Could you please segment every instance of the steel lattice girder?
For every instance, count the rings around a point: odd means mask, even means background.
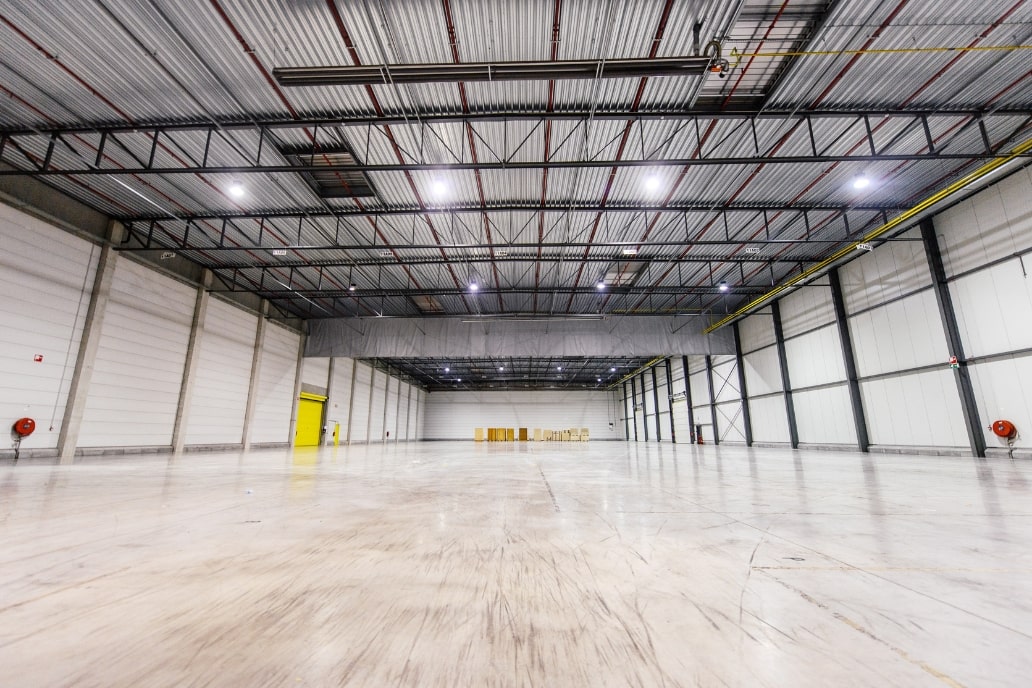
[[[519,212],[528,213],[596,213],[616,215],[665,213],[680,214],[746,213],[751,214],[788,212],[793,213],[864,211],[891,213],[904,210],[906,206],[899,203],[846,205],[839,203],[734,203],[727,205],[717,200],[662,205],[648,204],[630,206],[577,202],[556,202],[551,205],[512,204],[500,205],[459,205],[416,207],[372,207],[328,209],[324,206],[293,209],[278,208],[256,211],[207,211],[177,213],[176,219],[189,222],[294,219],[303,218],[313,220],[322,218],[440,216]],[[169,221],[168,215],[135,214],[118,218],[128,222]]]
[[[839,110],[791,110],[730,108],[725,110],[657,110],[631,113],[624,111],[528,111],[510,112],[401,114],[339,117],[281,117],[275,118],[245,117],[207,122],[198,121],[117,123],[102,122],[32,127],[0,127],[0,136],[66,136],[79,133],[120,134],[141,134],[152,138],[156,132],[164,135],[186,131],[207,133],[205,138],[220,136],[225,132],[254,130],[269,132],[279,129],[291,129],[344,127],[348,128],[414,126],[446,124],[567,121],[572,122],[597,121],[680,121],[707,124],[711,121],[738,120],[800,120],[811,123],[826,119],[902,118],[916,121],[920,127],[937,119],[971,118],[984,121],[998,117],[1032,117],[1032,109],[964,109],[960,108],[895,110],[886,108],[850,108]]]
[[[172,138],[174,132],[188,129],[132,127],[116,131],[97,127],[84,130],[80,128],[0,133],[0,157],[14,169],[0,169],[0,176],[97,176],[208,174],[231,175],[346,172],[365,173],[432,171],[666,167],[675,167],[774,164],[828,164],[838,162],[901,162],[921,160],[970,160],[1000,157],[999,149],[1029,124],[1030,112],[985,113],[944,115],[903,111],[872,116],[904,119],[904,127],[888,141],[876,142],[868,113],[780,115],[807,143],[808,152],[778,154],[779,147],[762,150],[755,130],[760,114],[736,118],[749,125],[739,135],[752,138],[752,153],[712,155],[700,147],[697,155],[686,158],[609,159],[605,156],[593,156],[589,159],[516,161],[511,158],[446,164],[419,162],[380,164],[359,163],[293,164],[283,162],[283,151],[275,153],[273,163],[262,163],[262,152],[274,147],[270,127],[252,124],[249,128],[261,133],[246,143],[225,140],[226,128],[219,125],[196,126],[188,131],[205,131],[204,146],[192,151]],[[838,134],[826,141],[815,133],[814,121],[822,117],[851,117],[868,144],[837,155],[824,152],[833,147]],[[973,126],[979,128],[979,149],[944,153],[949,142],[935,142],[929,120],[942,116],[959,125],[950,137],[955,138]],[[247,160],[249,164],[213,165],[208,162],[212,140],[224,142],[233,150],[237,159]],[[1024,117],[1018,128],[1008,127],[1013,133],[992,141],[985,121],[995,118],[1011,119]],[[702,125],[720,119],[722,115],[671,114],[686,127],[694,123],[700,143]],[[156,164],[159,147],[172,143],[183,153],[176,158],[182,165],[172,166]],[[112,164],[105,152],[108,145],[115,145],[136,164]],[[888,152],[913,131],[918,133],[907,152]],[[144,137],[135,144],[136,153],[116,136]],[[102,134],[96,145],[81,138],[84,131]],[[306,155],[334,150],[313,144]],[[57,152],[63,167],[52,164]],[[622,119],[646,121],[633,114]],[[421,119],[413,126],[426,127]],[[144,154],[141,145],[150,151]]]

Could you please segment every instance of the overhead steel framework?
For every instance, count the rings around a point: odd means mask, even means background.
[[[657,151],[634,159],[595,155],[575,160],[560,159],[518,160],[513,158],[531,136],[527,135],[515,151],[500,156],[487,145],[484,160],[427,162],[421,152],[400,156],[396,163],[317,161],[311,155],[334,147],[319,143],[318,128],[311,132],[311,152],[288,163],[272,141],[274,128],[304,128],[298,121],[247,124],[246,129],[258,133],[244,141],[226,139],[227,132],[240,124],[109,127],[0,131],[0,160],[14,169],[0,169],[0,176],[121,176],[199,174],[237,175],[354,172],[360,173],[621,168],[645,168],[788,164],[827,164],[847,162],[967,161],[1003,157],[1001,149],[1030,125],[1032,110],[956,113],[900,112],[821,112],[707,114],[671,113],[665,119],[675,120],[697,141],[697,154],[690,157],[662,156]],[[756,126],[759,120],[782,120],[796,145],[762,146]],[[737,125],[720,140],[707,146],[703,130],[721,120],[737,120]],[[211,163],[213,144],[221,151],[247,163],[231,165]],[[854,129],[862,144],[841,150],[840,137]],[[718,152],[732,136],[752,143],[729,152]],[[878,128],[893,119],[902,122],[888,138],[876,134]],[[850,123],[845,132],[841,127],[817,127],[814,122],[831,119],[841,122],[845,118]],[[415,115],[406,122],[422,130],[433,124]],[[389,137],[386,124],[368,126],[379,135]],[[637,112],[621,118],[630,121],[646,121]],[[595,116],[581,113],[576,119],[583,125]],[[190,132],[189,140],[177,140],[176,132]],[[82,139],[85,133],[100,134],[97,141]],[[341,119],[324,126],[354,125]],[[475,116],[467,115],[462,121],[475,122]],[[548,119],[538,114],[539,124]],[[170,148],[179,152],[170,158]]]

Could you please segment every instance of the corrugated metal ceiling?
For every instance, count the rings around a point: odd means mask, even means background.
[[[976,166],[979,161],[1028,137],[1032,94],[1027,45],[1032,38],[1032,5],[1012,0],[989,0],[973,7],[943,0],[727,2],[675,0],[418,0],[361,2],[262,0],[58,0],[48,3],[0,3],[2,162],[133,226],[135,247],[170,248],[216,272],[223,288],[253,290],[300,317],[368,315],[557,315],[726,311],[748,294],[797,272]],[[277,66],[529,61],[687,56],[693,54],[693,26],[699,21],[703,46],[716,38],[731,66],[728,74],[608,79],[283,88],[270,75]],[[281,151],[349,150],[362,166],[437,165],[438,169],[381,169],[364,172],[375,195],[361,198],[320,198]],[[627,269],[623,247],[637,248],[644,265],[631,286],[595,294],[595,281]],[[861,194],[849,182],[862,173],[876,182]],[[244,181],[247,195],[236,199],[226,191],[232,181]],[[156,124],[197,124],[196,129],[162,130],[155,141]],[[434,116],[466,114],[468,121],[429,122]],[[580,118],[547,120],[547,112],[584,113]],[[485,288],[476,296],[462,293],[474,278]],[[517,167],[544,162],[575,163],[573,167]],[[188,173],[153,173],[149,168],[188,168]],[[475,161],[493,169],[448,169]],[[720,280],[733,285],[726,295],[714,290]]]

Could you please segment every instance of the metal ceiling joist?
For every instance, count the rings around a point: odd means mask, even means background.
[[[0,176],[55,177],[82,176],[137,176],[197,174],[238,175],[261,174],[355,172],[369,173],[473,171],[615,168],[641,168],[645,169],[771,165],[777,164],[800,165],[823,165],[840,162],[868,163],[922,161],[981,161],[1006,159],[1007,155],[988,150],[960,153],[947,153],[939,151],[875,154],[748,155],[675,159],[567,160],[494,162],[461,162],[449,164],[409,163],[388,164],[322,165],[283,165],[279,164],[219,166],[197,164],[180,167],[120,167],[116,168],[94,167],[84,158],[77,158],[82,166],[57,168],[41,164],[37,169],[1,169]],[[25,159],[3,161],[24,164]],[[1027,153],[1020,157],[1032,157]]]
[[[171,237],[156,235],[152,231],[134,224],[129,229],[126,242],[119,247],[120,251],[191,250],[216,253],[224,252],[263,251],[281,250],[290,252],[361,251],[391,250],[397,257],[406,251],[440,250],[449,251],[487,251],[493,248],[527,252],[579,248],[610,249],[614,252],[655,247],[676,247],[682,249],[693,246],[742,247],[754,246],[758,247],[771,246],[791,247],[796,246],[834,246],[845,242],[845,238],[823,239],[802,237],[790,238],[739,238],[684,240],[608,241],[478,243],[407,243],[402,246],[389,246],[374,243],[328,244],[266,244],[262,243],[240,244],[190,243],[187,238],[180,243],[172,243]],[[637,260],[637,254],[628,254],[623,258]],[[461,262],[464,258],[458,255],[455,262]],[[904,241],[908,240],[897,238],[893,241]]]
[[[351,86],[435,83],[446,82],[478,82],[645,77],[650,76],[702,76],[712,64],[711,58],[702,56],[681,56],[675,57],[644,59],[450,63],[432,64],[394,64],[273,68],[273,76],[280,85],[290,87],[347,85]]]
[[[628,262],[666,264],[699,264],[724,262],[733,259],[726,255],[646,256],[642,255],[624,256],[619,255],[578,257],[574,258],[569,255],[553,255],[532,253],[501,255],[458,256],[445,258],[433,255],[427,256],[405,257],[402,249],[397,251],[399,255],[390,258],[358,257],[351,259],[300,259],[278,260],[273,256],[268,263],[252,261],[246,262],[226,262],[212,266],[212,270],[242,270],[252,268],[270,269],[275,268],[363,267],[462,264],[489,264],[493,261],[500,263],[566,263],[575,260],[596,264],[612,264]],[[818,261],[822,255],[790,256],[764,256],[760,254],[746,254],[733,257],[734,262],[759,263],[783,263],[794,264]]]
[[[1022,117],[1032,114],[1030,109],[1001,108],[989,110],[946,108],[939,110],[916,109],[894,110],[881,107],[807,110],[749,109],[731,107],[723,110],[700,108],[685,110],[653,110],[641,112],[568,110],[564,111],[507,111],[400,114],[328,117],[254,117],[219,120],[212,122],[187,121],[116,123],[101,121],[32,127],[0,126],[0,136],[43,136],[93,133],[110,135],[129,134],[143,134],[151,137],[156,132],[166,135],[178,132],[198,132],[216,134],[237,131],[258,131],[282,129],[309,129],[420,126],[432,126],[444,124],[527,122],[642,121],[692,122],[729,121],[752,119],[760,121],[805,119],[816,125],[822,120],[873,118],[901,118],[929,122],[967,118],[986,120],[999,117]]]
[[[649,204],[629,206],[592,204],[580,202],[556,202],[551,205],[503,204],[489,205],[485,208],[478,205],[451,205],[436,207],[401,207],[379,208],[372,207],[328,209],[323,207],[288,209],[272,209],[257,211],[211,211],[177,214],[176,219],[182,221],[263,220],[309,218],[382,217],[398,216],[451,215],[524,212],[529,213],[558,213],[575,212],[613,214],[667,213],[710,214],[715,212],[755,214],[765,212],[830,212],[863,211],[892,213],[905,208],[900,204],[879,204],[861,203],[854,205],[835,203],[786,203],[782,202],[762,203],[735,203],[727,205],[714,200],[662,205]],[[167,215],[134,214],[119,219],[143,222],[169,220]]]
[[[347,289],[278,289],[256,288],[252,285],[240,285],[239,289],[230,288],[210,290],[214,292],[248,291],[270,300],[294,299],[379,298],[429,296],[439,297],[456,296],[531,295],[541,292],[559,295],[592,296],[607,294],[636,296],[645,294],[666,295],[718,295],[727,293],[715,284],[711,286],[641,286],[611,287],[600,293],[594,286],[578,287],[565,286],[547,287],[509,287],[505,288],[481,287],[474,293],[467,290],[451,287],[425,288],[383,289],[374,288],[351,291]],[[768,292],[769,286],[737,286],[733,292],[738,295],[758,295]]]

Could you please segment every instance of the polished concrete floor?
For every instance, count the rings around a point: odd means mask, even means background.
[[[424,443],[317,450],[113,457],[66,466],[29,462],[0,464],[0,685],[7,686],[917,686],[1028,686],[1032,675],[1032,464],[1000,460],[614,443],[519,445]]]

